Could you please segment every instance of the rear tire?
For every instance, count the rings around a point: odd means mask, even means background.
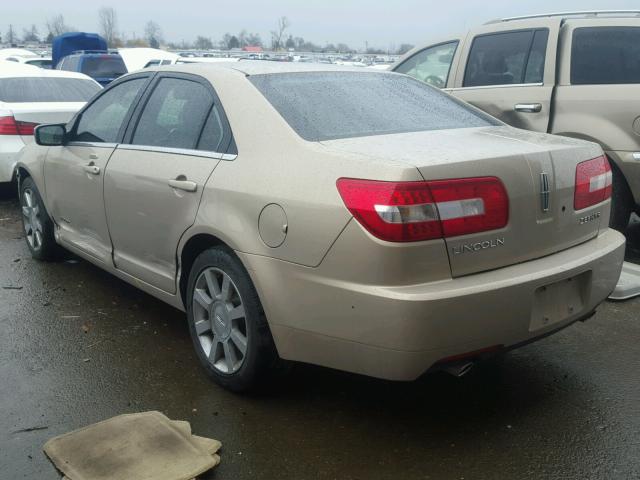
[[[46,210],[44,203],[34,182],[31,177],[27,177],[20,183],[20,204],[22,212],[23,228],[29,249],[33,258],[44,261],[55,260],[59,251],[59,247],[56,243],[54,236],[54,225]]]
[[[631,213],[635,210],[633,196],[622,173],[614,163],[610,162],[612,170],[612,197],[610,221],[609,227],[623,233],[626,231],[630,218]]]
[[[196,259],[190,271],[186,297],[187,315],[191,337],[199,360],[210,377],[221,386],[235,392],[246,392],[264,385],[281,364],[258,296],[250,277],[233,251],[225,247],[214,247],[203,252]]]

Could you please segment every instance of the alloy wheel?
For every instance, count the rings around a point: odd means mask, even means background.
[[[41,219],[40,210],[34,191],[28,188],[23,191],[22,200],[22,209],[25,233],[29,244],[33,250],[38,250],[41,248],[43,241],[43,227]]]
[[[245,307],[239,292],[233,280],[223,271],[214,267],[209,267],[202,272],[197,279],[193,293],[192,306],[194,324],[201,348],[212,367],[224,374],[232,374],[238,371],[244,362],[247,353],[248,333]]]

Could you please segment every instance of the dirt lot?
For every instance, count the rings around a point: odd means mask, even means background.
[[[195,433],[223,441],[222,462],[211,479],[419,479],[576,478],[640,478],[640,300],[604,304],[594,318],[539,342],[481,365],[461,380],[438,373],[409,384],[395,384],[308,366],[298,366],[287,380],[262,396],[244,397],[231,394],[210,383],[197,364],[182,314],[81,260],[42,264],[32,260],[22,237],[17,203],[0,200],[0,478],[13,480],[23,478],[43,480],[60,478],[40,450],[44,442],[52,436],[122,413],[159,409],[174,419],[190,420]],[[628,235],[640,244],[640,225],[634,225]],[[629,248],[629,258],[640,259],[640,249]]]

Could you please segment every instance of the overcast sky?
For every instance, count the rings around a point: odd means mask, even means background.
[[[83,31],[98,31],[97,11],[101,5],[116,8],[119,29],[129,38],[136,34],[141,37],[146,22],[151,19],[159,24],[167,41],[193,41],[198,34],[217,40],[226,32],[236,33],[242,29],[259,33],[266,43],[270,37],[269,32],[274,29],[278,17],[285,16],[291,21],[290,33],[319,44],[344,42],[355,48],[363,48],[366,42],[373,47],[387,48],[405,43],[414,44],[441,38],[494,18],[543,12],[594,9],[640,9],[639,0],[492,0],[477,1],[463,0],[454,1],[412,0],[325,0],[320,2],[295,0],[228,0],[224,1],[168,0],[114,0],[89,6],[76,0],[36,0],[18,1],[4,0],[0,17],[0,31],[4,37],[11,23],[18,32],[34,23],[43,34],[46,18],[59,14],[64,15],[66,23]]]

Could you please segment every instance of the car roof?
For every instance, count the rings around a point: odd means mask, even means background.
[[[94,81],[90,77],[78,72],[72,72],[68,71],[44,69],[39,67],[27,64],[2,60],[0,60],[0,78],[31,77],[40,77],[71,78],[84,79]]]
[[[248,76],[255,75],[286,73],[319,72],[350,72],[371,73],[388,74],[389,72],[378,70],[372,70],[359,67],[344,66],[329,64],[319,64],[300,62],[278,62],[259,60],[244,60],[237,62],[199,63],[188,63],[169,66],[158,66],[145,69],[155,71],[168,71],[190,73],[205,75],[209,72],[218,72],[241,73]]]

